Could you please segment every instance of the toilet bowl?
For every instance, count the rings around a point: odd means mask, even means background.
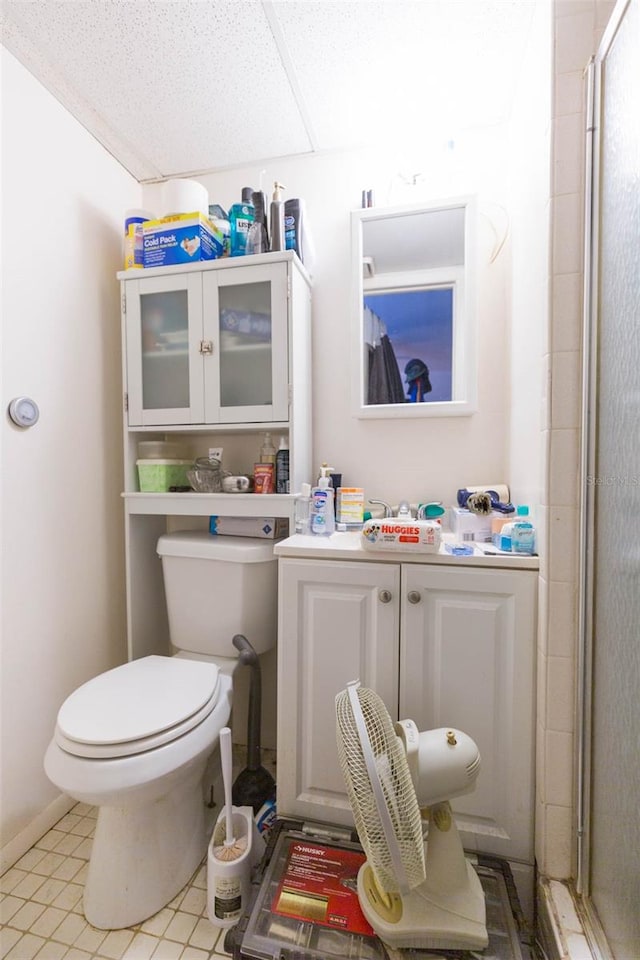
[[[232,696],[232,676],[239,660],[225,655],[233,648],[227,635],[212,638],[211,613],[217,594],[224,598],[225,616],[243,632],[244,617],[233,618],[236,605],[247,606],[247,594],[259,584],[266,596],[267,620],[260,625],[260,650],[275,644],[275,565],[270,544],[253,551],[250,542],[211,545],[211,537],[191,534],[166,536],[159,544],[166,582],[165,555],[171,556],[170,579],[178,582],[167,590],[170,626],[173,641],[172,606],[182,607],[187,615],[186,634],[197,638],[200,628],[194,621],[192,587],[199,593],[198,601],[208,621],[203,637],[170,657],[153,655],[134,660],[92,679],[70,695],[60,709],[52,741],[46,751],[44,765],[49,779],[64,793],[99,809],[84,895],[84,914],[93,927],[113,929],[135,925],[162,909],[184,887],[206,854],[208,835],[203,794],[203,776],[222,729],[230,720]],[[184,647],[185,635],[178,610],[173,620]],[[226,569],[241,562],[245,568],[238,588],[238,569]],[[203,573],[207,588],[203,595],[199,576]],[[251,595],[251,603],[261,603],[261,596]],[[186,575],[188,587],[178,581]]]
[[[45,770],[51,781],[70,797],[100,808],[84,894],[84,913],[94,927],[110,929],[130,926],[158,912],[188,881],[202,859],[207,843],[204,803],[200,786],[208,759],[231,712],[232,678],[214,663],[152,656],[120,666],[88,682],[68,699],[61,710],[54,735],[45,755]],[[110,692],[117,702],[119,712],[95,711],[89,704],[105,705]],[[100,721],[86,729],[87,707]],[[133,735],[126,737],[128,723]]]

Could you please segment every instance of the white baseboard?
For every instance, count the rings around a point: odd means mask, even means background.
[[[72,809],[77,802],[64,794],[58,797],[42,811],[15,837],[2,847],[0,851],[0,875],[4,874],[14,864],[46,833],[64,816]]]

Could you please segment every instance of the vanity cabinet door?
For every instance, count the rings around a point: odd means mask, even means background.
[[[453,726],[471,735],[481,751],[481,769],[473,792],[452,802],[465,847],[529,862],[533,859],[534,761],[534,659],[536,628],[536,572],[439,568],[434,565],[403,564],[401,596],[400,716],[413,719],[420,730]]]
[[[278,711],[278,808],[283,814],[338,824],[353,825],[353,819],[338,761],[336,742],[335,697],[354,678],[377,691],[383,698],[392,717],[398,716],[398,596],[400,569],[398,564],[280,559],[279,564]]]

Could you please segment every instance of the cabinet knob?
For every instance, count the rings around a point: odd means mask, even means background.
[[[199,350],[202,355],[209,355],[213,354],[213,342],[210,340],[201,340]]]
[[[383,603],[389,603],[392,599],[392,593],[388,590],[384,589],[379,591],[379,600]]]
[[[420,603],[421,599],[421,592],[414,590],[408,592],[407,598],[410,603],[415,604]]]

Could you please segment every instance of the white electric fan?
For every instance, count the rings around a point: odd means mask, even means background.
[[[411,719],[394,725],[380,696],[354,681],[336,697],[337,741],[339,758],[360,841],[367,857],[358,874],[358,896],[363,913],[381,940],[394,948],[483,950],[488,944],[484,894],[477,874],[465,857],[448,799],[473,791],[480,764],[479,750],[473,740],[462,732],[445,728],[420,733]],[[428,807],[429,826],[426,853],[422,830],[421,808]]]

